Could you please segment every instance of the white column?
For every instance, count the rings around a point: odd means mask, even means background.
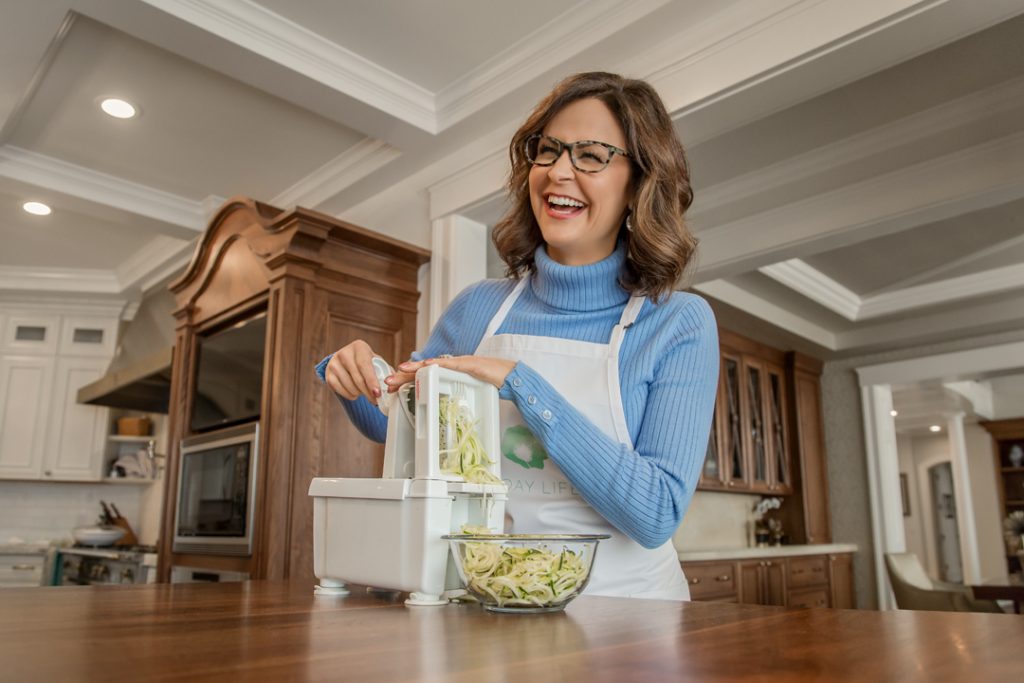
[[[879,609],[891,609],[896,606],[888,580],[884,557],[886,552],[904,552],[906,546],[899,481],[899,466],[895,423],[891,413],[893,403],[891,386],[882,384],[862,386],[862,406],[864,422],[874,553]]]
[[[432,328],[448,304],[465,287],[486,277],[488,226],[455,213],[432,221],[432,252],[430,278],[430,327]]]
[[[981,578],[980,552],[978,542],[978,535],[975,519],[965,436],[963,427],[964,413],[958,412],[948,418],[947,430],[953,475],[953,479],[964,583],[971,584],[980,582]]]

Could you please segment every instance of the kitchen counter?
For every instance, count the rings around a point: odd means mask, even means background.
[[[1020,673],[1020,643],[1024,641],[1024,619],[1012,615],[812,609],[798,610],[755,606],[580,597],[563,613],[536,615],[496,615],[470,605],[410,608],[391,598],[358,591],[347,597],[314,596],[308,583],[254,582],[225,584],[178,584],[10,589],[0,602],[0,655],[6,680],[138,681],[143,680],[310,680],[466,682],[544,680],[601,682],[606,681],[833,681],[856,680],[912,681],[1014,680]]]
[[[795,545],[760,547],[749,547],[708,550],[678,551],[679,561],[684,562],[719,560],[728,561],[755,558],[764,558],[851,553],[858,551],[858,547],[853,544],[815,544],[811,545]]]

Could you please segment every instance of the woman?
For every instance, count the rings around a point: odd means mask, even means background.
[[[424,348],[387,380],[392,393],[427,362],[466,373],[497,386],[501,398],[502,474],[510,489],[506,510],[514,532],[610,533],[613,538],[602,543],[587,594],[687,600],[690,595],[671,541],[693,494],[707,445],[717,381],[718,357],[716,326],[708,304],[694,294],[672,292],[694,253],[695,243],[681,218],[692,200],[685,156],[660,97],[647,83],[604,73],[583,73],[564,80],[538,106],[510,142],[512,210],[494,227],[493,240],[508,268],[509,279],[483,281],[464,290],[445,311]],[[369,437],[383,442],[386,422],[372,404],[380,396],[371,366],[372,348],[356,340],[320,363],[317,370],[343,401],[350,418]]]

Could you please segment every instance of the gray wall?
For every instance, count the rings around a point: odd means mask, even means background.
[[[830,507],[834,541],[857,544],[860,550],[855,557],[854,568],[858,608],[877,608],[876,580],[872,558],[873,550],[867,474],[866,451],[859,387],[854,368],[877,364],[1024,340],[1024,330],[965,339],[832,361],[825,364],[822,379],[823,416],[829,473]]]

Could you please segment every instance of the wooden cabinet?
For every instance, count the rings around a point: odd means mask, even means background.
[[[685,562],[682,566],[690,586],[692,601],[725,601],[749,604],[797,607],[821,607],[850,608],[854,607],[852,564],[852,553],[836,553],[825,555],[761,558],[727,561]]]
[[[782,352],[726,331],[720,331],[721,344],[720,349],[721,366],[713,427],[699,489],[778,495],[787,495],[792,492],[791,447],[789,443],[788,402],[788,389],[783,365],[785,356]]]
[[[785,559],[763,559],[739,563],[739,602],[743,604],[754,604],[774,606],[784,606],[786,602],[786,590]]]
[[[243,572],[254,578],[313,580],[312,502],[307,494],[310,481],[317,476],[380,477],[384,449],[361,435],[345,414],[335,395],[314,376],[314,367],[321,357],[360,337],[393,364],[408,358],[415,345],[419,267],[429,259],[428,251],[300,207],[287,212],[247,198],[233,198],[220,209],[207,228],[185,273],[170,286],[176,300],[176,338],[172,368],[168,454],[158,573],[159,581],[169,581],[172,566]],[[199,339],[205,334],[257,312],[266,312],[261,395],[259,401],[259,464],[257,469],[252,554],[247,556],[172,553],[181,439],[191,436]]]
[[[1001,518],[1005,519],[1011,512],[1024,511],[1024,417],[1020,418],[979,422],[992,436],[995,468]],[[1011,574],[1021,570],[1020,558],[1007,546],[1006,551],[1008,570]]]

